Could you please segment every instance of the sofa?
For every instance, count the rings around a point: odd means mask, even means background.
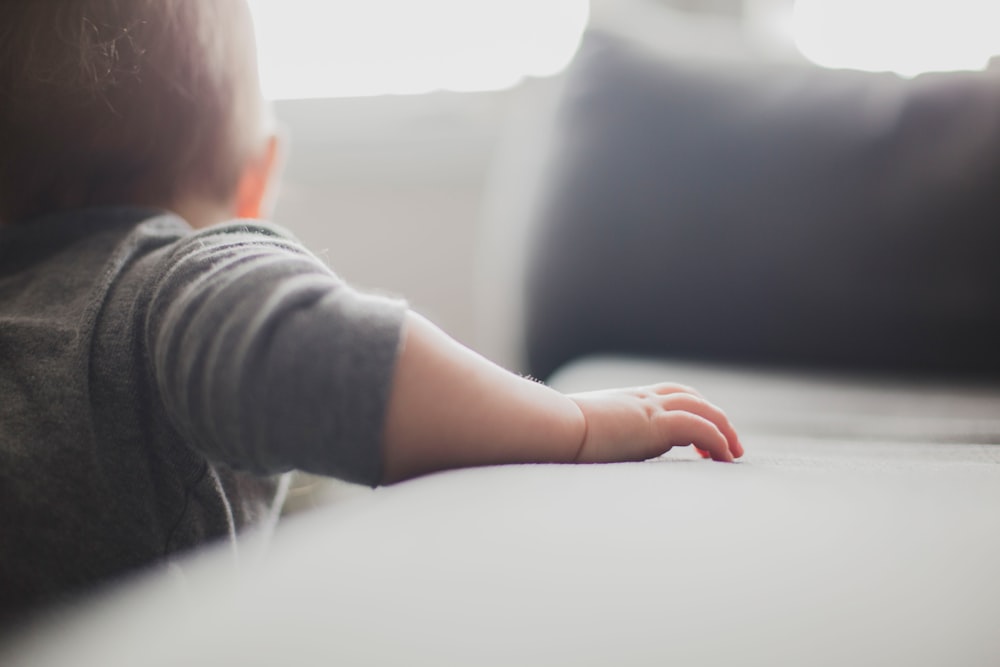
[[[0,650],[3,665],[347,664],[356,665],[1000,665],[1000,400],[1000,223],[1000,71],[928,75],[907,80],[888,75],[825,71],[793,63],[694,55],[609,29],[591,29],[567,75],[545,92],[545,142],[525,141],[497,193],[512,193],[510,178],[530,180],[502,223],[515,242],[485,262],[510,272],[502,315],[525,370],[565,391],[673,380],[693,385],[728,411],[748,448],[741,463],[715,465],[686,448],[645,463],[582,466],[524,465],[452,471],[348,497],[326,508],[291,517],[267,545],[251,537],[238,565],[228,550],[213,547],[100,593],[80,606],[59,611]]]

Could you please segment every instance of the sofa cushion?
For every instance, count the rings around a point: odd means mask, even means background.
[[[543,378],[570,359],[597,351],[838,369],[1000,375],[1000,260],[1000,68],[974,73],[929,74],[914,78],[758,62],[722,63],[655,53],[611,34],[591,31],[568,75],[548,189],[539,207],[525,288],[528,370]]]

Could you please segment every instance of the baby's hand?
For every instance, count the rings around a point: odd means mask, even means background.
[[[676,446],[694,445],[715,460],[730,462],[744,454],[744,449],[726,415],[691,388],[675,384],[660,384],[645,387],[591,392],[570,395],[582,411],[586,422],[586,429],[576,462],[607,462],[645,460],[659,456]]]

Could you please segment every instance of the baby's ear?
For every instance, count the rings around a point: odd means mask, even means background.
[[[280,132],[275,132],[267,138],[259,151],[252,156],[245,165],[239,183],[235,202],[236,206],[235,213],[237,217],[258,219],[270,216],[273,208],[273,198],[276,193],[282,165],[284,139]]]

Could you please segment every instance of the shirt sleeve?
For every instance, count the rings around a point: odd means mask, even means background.
[[[376,486],[382,479],[381,443],[386,410],[399,347],[405,305],[397,300],[360,293],[342,281],[322,262],[276,228],[266,225],[233,223],[185,236],[167,257],[152,290],[145,335],[153,371],[166,411],[182,435],[208,458],[259,474],[271,474],[293,468]]]

